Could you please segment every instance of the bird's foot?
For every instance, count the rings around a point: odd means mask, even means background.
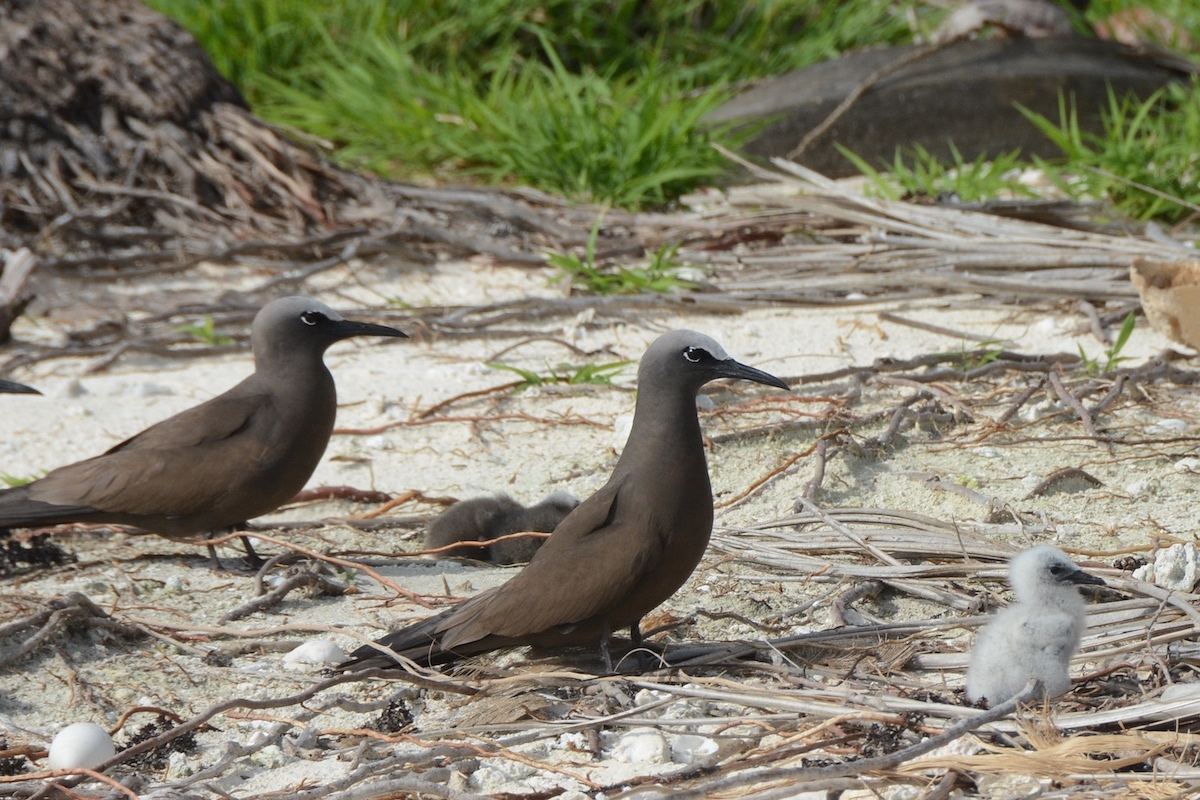
[[[251,570],[257,571],[261,569],[265,562],[256,552],[249,537],[243,535],[239,537],[246,551],[246,560]]]
[[[257,573],[266,562],[256,552],[249,537],[245,535],[238,535],[246,552],[246,562],[250,573]],[[207,547],[210,559],[210,565],[214,571],[223,572],[229,571],[236,572],[241,570],[228,569],[223,565],[218,556],[214,544],[208,543]],[[220,531],[213,530],[208,533],[207,538],[212,539],[220,535],[232,533],[237,530],[245,530],[246,524],[236,526],[231,526]]]

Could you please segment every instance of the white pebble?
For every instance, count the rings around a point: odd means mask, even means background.
[[[716,741],[710,738],[696,735],[684,734],[676,737],[671,746],[672,761],[679,764],[700,765],[707,765],[718,752],[719,747]]]
[[[174,395],[175,391],[167,386],[146,381],[139,383],[135,389],[136,395],[140,397],[167,396]]]
[[[1190,592],[1200,579],[1200,556],[1194,543],[1189,542],[1185,544],[1175,544],[1156,553],[1154,563],[1135,570],[1135,577],[1146,581],[1148,577],[1157,585],[1170,590]]]
[[[1057,320],[1053,317],[1045,317],[1032,325],[1031,331],[1036,334],[1037,338],[1041,338],[1058,333],[1061,329]]]
[[[1186,457],[1181,459],[1174,464],[1174,469],[1179,472],[1200,472],[1200,458],[1192,457]]]
[[[984,446],[975,448],[974,452],[981,457],[990,458],[996,458],[1001,456],[1001,451],[997,448],[989,446]]]
[[[167,771],[165,777],[168,781],[180,779],[195,774],[196,769],[190,760],[187,754],[177,751],[171,753],[168,758],[168,762]]]
[[[1035,404],[1026,403],[1018,412],[1018,416],[1022,421],[1031,422],[1039,420],[1045,417],[1054,415],[1062,411],[1062,407],[1058,404],[1048,400],[1044,400]]]
[[[488,795],[500,793],[506,787],[510,780],[510,776],[493,766],[484,765],[474,771],[468,778],[468,784],[476,793]]]
[[[662,764],[670,761],[670,748],[661,733],[650,729],[633,730],[622,736],[613,748],[611,756],[614,760],[626,763],[635,763]]]
[[[113,757],[116,753],[114,742],[106,730],[95,723],[83,722],[70,725],[59,732],[54,738],[49,749],[48,766],[53,769],[93,768]]]
[[[1135,569],[1132,574],[1134,579],[1150,583],[1154,582],[1154,563],[1149,563]]]
[[[512,793],[515,786],[522,786],[527,790],[537,791],[540,785],[545,788],[546,780],[544,776],[538,775],[535,768],[515,762],[507,762],[497,759],[490,759],[469,775],[468,782],[470,788],[478,794],[490,795]]]
[[[983,748],[971,737],[964,736],[954,740],[924,755],[914,759],[914,763],[927,760],[938,761],[959,758],[978,754]]]
[[[669,693],[661,691],[649,689],[641,689],[634,695],[634,705],[638,707],[643,707],[657,702],[666,699],[671,696]]]
[[[68,399],[77,398],[89,394],[88,389],[76,378],[72,378],[64,384],[60,386],[54,394],[55,397],[61,399]]]
[[[1135,497],[1142,498],[1157,495],[1160,487],[1159,481],[1154,478],[1150,477],[1134,481],[1125,487],[1125,491],[1129,494]]]
[[[561,750],[575,750],[580,752],[584,752],[590,749],[590,744],[586,735],[576,732],[568,732],[560,735],[556,742],[557,748]]]
[[[1159,420],[1145,429],[1145,433],[1153,435],[1158,434],[1168,434],[1181,433],[1187,431],[1189,427],[1189,423],[1185,420],[1172,418],[1168,418]]]
[[[1185,683],[1181,682],[1168,685],[1158,697],[1158,701],[1163,703],[1185,701],[1189,701],[1193,702],[1200,699],[1200,684],[1192,683]]]
[[[285,667],[289,669],[302,669],[302,665],[312,665],[335,664],[340,663],[346,659],[344,651],[335,643],[329,640],[318,639],[306,642],[284,655],[282,660]]]
[[[375,435],[364,440],[363,444],[365,449],[372,450],[387,450],[392,449],[392,445],[390,441],[387,437],[380,435]]]
[[[976,787],[980,797],[998,800],[1033,800],[1044,793],[1045,788],[1038,778],[1032,776],[1016,775],[982,775],[976,781]]]

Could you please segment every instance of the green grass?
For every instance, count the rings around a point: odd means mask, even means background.
[[[942,162],[920,147],[897,153],[893,164],[878,169],[840,145],[839,149],[869,181],[875,194],[892,199],[951,196],[958,201],[971,202],[1002,196],[1033,196],[1033,190],[1014,179],[1017,169],[1038,167],[1065,196],[1080,200],[1106,199],[1120,214],[1137,219],[1175,223],[1200,211],[1200,95],[1200,84],[1172,84],[1143,101],[1111,95],[1103,117],[1103,133],[1082,132],[1074,106],[1065,97],[1061,103],[1057,122],[1023,108],[1026,117],[1064,153],[1061,158],[1028,160],[1013,152],[966,162],[953,146],[951,163]]]
[[[500,362],[488,362],[486,366],[498,370],[511,372],[519,376],[522,380],[514,389],[520,391],[536,386],[555,384],[580,385],[611,385],[613,377],[627,366],[636,362],[624,360],[598,364],[590,363],[579,366],[560,364],[551,368],[545,373],[538,373],[534,371]]]
[[[927,36],[945,12],[917,0],[751,0],[739,4],[712,0],[148,0],[187,27],[263,118],[328,140],[335,160],[403,180],[531,185],[572,198],[632,208],[665,206],[703,182],[711,181],[725,165],[709,144],[738,145],[730,130],[707,130],[698,121],[739,83],[833,58],[848,49],[910,41],[914,31]],[[1193,89],[1172,89],[1147,106],[1112,103],[1109,130],[1100,138],[1080,135],[1069,112],[1040,126],[1064,150],[1064,157],[1040,164],[1072,197],[1108,197],[1123,214],[1174,221],[1187,215],[1198,198],[1192,152],[1200,130],[1200,101]],[[967,162],[956,156],[943,164],[918,149],[899,153],[891,165],[862,165],[884,195],[953,195],[966,202],[1024,190],[1009,179],[1016,153]],[[1134,7],[1155,10],[1200,40],[1200,6],[1189,0],[1093,0],[1085,15],[1089,23]]]
[[[223,346],[232,344],[233,338],[216,331],[213,318],[209,315],[205,315],[203,322],[196,324],[191,324],[177,327],[178,331],[192,336],[197,341],[212,346]]]
[[[546,252],[547,263],[559,273],[553,281],[570,280],[572,288],[586,293],[602,295],[633,294],[647,292],[665,293],[696,288],[695,284],[678,275],[683,266],[675,260],[678,244],[664,245],[652,253],[644,266],[603,265],[597,262],[595,249],[603,214],[593,226],[582,253],[566,253]]]
[[[955,358],[954,367],[964,372],[968,372],[996,361],[1004,351],[1003,342],[999,340],[988,340],[980,342],[974,342],[972,347],[968,348],[967,343],[963,341],[958,351],[940,355],[950,355]]]
[[[44,471],[37,474],[29,476],[19,476],[7,473],[0,472],[0,482],[9,488],[14,488],[28,484],[43,477],[46,473]]]
[[[1063,151],[1063,158],[1037,161],[1047,174],[1067,196],[1084,199],[1106,198],[1123,214],[1139,219],[1158,219],[1175,223],[1200,209],[1200,93],[1196,82],[1171,85],[1140,102],[1110,94],[1102,135],[1081,132],[1074,107],[1064,99],[1060,104],[1060,117],[1057,123],[1024,109],[1025,116]]]
[[[1033,196],[1033,191],[1015,179],[1016,170],[1038,167],[1065,196],[1080,200],[1108,200],[1118,213],[1131,218],[1175,223],[1200,211],[1200,93],[1200,82],[1170,85],[1141,102],[1111,95],[1103,116],[1103,132],[1098,134],[1081,131],[1075,107],[1064,97],[1057,122],[1023,108],[1021,113],[1063,152],[1063,157],[1023,159],[1017,151],[966,162],[953,146],[951,162],[942,162],[919,146],[896,154],[893,164],[877,168],[839,144],[839,149],[870,182],[875,194],[891,199],[952,196],[956,201],[971,202],[1002,196]]]
[[[875,193],[893,199],[921,196],[950,196],[969,202],[1013,194],[1031,195],[1030,189],[1010,179],[1015,168],[1039,168],[1066,197],[1082,200],[1107,200],[1123,216],[1174,223],[1200,212],[1200,160],[1196,143],[1200,141],[1200,88],[1194,83],[1172,85],[1141,102],[1110,96],[1102,134],[1081,132],[1070,98],[1063,99],[1057,121],[1024,110],[1026,117],[1064,153],[1060,159],[1026,159],[1016,152],[965,162],[956,150],[948,162],[939,161],[920,148],[897,154],[892,165],[872,165],[846,150],[841,151],[871,182]],[[1085,14],[1089,25],[1134,8],[1153,12],[1172,22],[1179,33],[1200,41],[1200,6],[1189,0],[1095,0]]]
[[[1105,361],[1102,365],[1098,358],[1088,357],[1080,344],[1078,350],[1081,361],[1080,370],[1088,375],[1095,376],[1109,373],[1118,367],[1121,362],[1128,360],[1128,356],[1120,355],[1136,327],[1135,312],[1130,312],[1124,319],[1114,342],[1104,352]]]
[[[399,179],[478,180],[502,184],[525,183],[570,197],[635,208],[664,205],[716,175],[725,165],[709,144],[738,145],[728,131],[705,129],[698,120],[726,96],[732,83],[814,63],[852,47],[910,39],[907,11],[924,9],[917,0],[865,0],[836,4],[807,0],[725,3],[712,0],[345,0],[149,0],[188,28],[266,120],[305,131],[332,143],[336,159]]]
[[[959,202],[975,202],[996,197],[1002,194],[1032,196],[1033,192],[1017,180],[1016,173],[1023,165],[1018,152],[1003,153],[993,158],[982,157],[967,162],[951,143],[952,163],[943,163],[918,144],[907,151],[898,150],[890,168],[877,170],[856,154],[839,144],[837,148],[864,175],[869,178],[877,194],[892,200],[925,196],[939,198],[949,196]]]

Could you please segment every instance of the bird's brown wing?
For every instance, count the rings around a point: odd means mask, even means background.
[[[627,501],[623,502],[619,484],[610,484],[586,500],[567,516],[526,567],[507,583],[465,602],[439,626],[443,648],[448,650],[492,635],[518,638],[585,621],[607,611],[629,593],[643,575],[654,568],[663,552],[663,539],[646,530],[648,520],[638,519]]]
[[[109,513],[176,516],[203,513],[229,488],[228,472],[236,466],[253,463],[264,457],[265,445],[261,436],[237,435],[248,430],[257,414],[269,413],[269,398],[264,395],[220,396],[154,426],[112,448],[103,455],[55,470],[29,486],[30,500],[64,506],[87,506]]]
[[[135,450],[185,448],[228,439],[248,424],[255,414],[269,404],[269,396],[265,392],[241,391],[243,384],[226,393],[213,398],[153,425],[107,450],[104,455]]]

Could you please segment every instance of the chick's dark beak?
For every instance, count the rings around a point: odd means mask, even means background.
[[[1077,570],[1067,578],[1071,583],[1083,585],[1107,585],[1103,579],[1082,570]]]

